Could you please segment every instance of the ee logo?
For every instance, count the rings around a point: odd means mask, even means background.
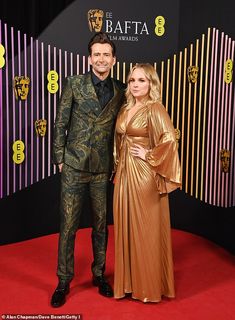
[[[227,61],[226,59],[225,66],[224,81],[228,84],[232,82],[233,65],[233,61],[230,59],[228,59]]]
[[[58,77],[59,79],[58,73],[54,70],[50,70],[52,71],[48,72],[47,76],[48,82],[47,88],[50,93],[53,94],[57,92],[59,87],[58,84]]]
[[[5,64],[5,57],[4,59],[5,49],[4,47],[1,43],[0,45],[0,70]]]
[[[155,19],[155,34],[158,36],[162,36],[165,32],[164,24],[165,26],[165,20],[163,16],[157,16]]]
[[[24,161],[25,157],[24,151],[25,147],[24,143],[20,140],[16,140],[18,141],[15,141],[12,148],[13,150],[13,160],[16,164],[20,164]]]

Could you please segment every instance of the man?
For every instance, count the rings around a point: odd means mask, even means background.
[[[119,81],[110,78],[110,71],[116,60],[114,44],[105,33],[99,32],[93,36],[88,45],[89,55],[89,62],[91,66],[91,72],[87,74],[68,77],[66,84],[62,92],[55,123],[53,151],[54,161],[58,164],[61,175],[61,221],[58,256],[58,263],[57,274],[59,282],[51,300],[51,305],[58,308],[65,303],[71,281],[74,275],[74,245],[76,232],[79,226],[80,217],[85,193],[89,191],[93,212],[92,243],[94,260],[91,267],[93,276],[92,283],[98,287],[100,294],[107,297],[113,297],[113,290],[104,276],[107,241],[106,207],[107,189],[111,165],[113,131],[116,117],[124,98],[124,85]]]

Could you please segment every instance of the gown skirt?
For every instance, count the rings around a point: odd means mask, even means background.
[[[120,148],[119,163],[115,179],[114,196],[114,222],[115,244],[115,263],[114,286],[114,294],[115,298],[123,298],[127,293],[131,294],[132,298],[140,300],[144,302],[160,302],[163,296],[171,298],[175,297],[171,234],[170,217],[168,195],[167,193],[161,194],[157,191],[155,173],[148,162],[138,157],[132,156],[129,150],[130,145],[140,144],[149,148],[149,139],[145,130],[130,124],[126,129],[125,135],[122,138],[122,145]]]

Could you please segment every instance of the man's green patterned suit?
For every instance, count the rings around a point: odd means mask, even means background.
[[[113,131],[116,117],[122,103],[124,95],[123,84],[116,80],[112,79],[114,96],[102,110],[91,77],[91,73],[90,74],[67,77],[62,93],[55,122],[53,152],[54,162],[58,164],[63,163],[61,179],[61,224],[59,244],[58,265],[57,274],[60,280],[66,282],[70,282],[74,275],[74,244],[76,232],[79,226],[80,216],[84,197],[88,185],[93,212],[93,217],[92,240],[94,260],[92,264],[92,272],[95,277],[103,275],[105,266],[106,246],[107,242],[106,209],[107,205],[106,200],[109,177],[112,161],[111,157],[112,153],[112,149]]]

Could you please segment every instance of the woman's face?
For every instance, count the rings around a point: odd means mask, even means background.
[[[129,80],[129,88],[131,93],[137,100],[141,100],[148,96],[150,87],[150,83],[146,76],[145,75],[144,71],[142,68],[138,68],[133,71],[131,76]]]

